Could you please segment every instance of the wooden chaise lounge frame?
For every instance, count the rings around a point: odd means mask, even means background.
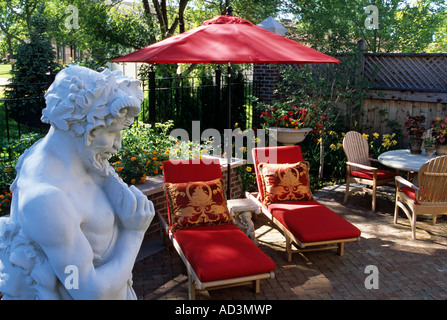
[[[301,242],[294,234],[272,215],[270,211],[262,205],[262,200],[259,192],[254,192],[250,193],[246,192],[246,197],[256,201],[259,205],[263,214],[276,226],[280,229],[284,236],[286,241],[286,252],[288,262],[292,261],[292,253],[298,253],[312,251],[316,251],[336,249],[337,255],[342,256],[344,255],[344,244],[347,242],[354,242],[358,241],[360,237],[356,237],[341,239],[310,242]],[[278,152],[282,148],[288,148],[288,150],[294,150],[297,154],[296,161],[302,161],[301,150],[299,146],[287,147],[283,147],[278,147],[268,148],[253,148],[252,153],[253,159],[257,176],[258,188],[260,188],[258,177],[258,172],[257,167],[258,163],[256,153],[260,149],[269,149],[271,150],[276,149]],[[286,163],[284,162],[278,161],[275,163]],[[293,249],[292,244],[297,248]]]
[[[257,202],[261,206],[261,211],[274,225],[280,229],[284,236],[286,241],[286,248],[287,260],[290,262],[292,259],[292,254],[297,253],[313,251],[318,251],[336,249],[337,255],[342,256],[344,255],[344,244],[347,242],[355,242],[359,240],[358,237],[342,239],[322,241],[312,242],[308,242],[304,243],[297,239],[295,235],[290,232],[283,224],[273,217],[273,215],[264,207],[262,205],[260,201],[258,192],[253,192],[251,193],[246,193],[246,197],[251,199]],[[296,249],[293,249],[293,245],[297,246]]]
[[[254,292],[259,294],[260,290],[260,280],[267,279],[272,279],[276,276],[273,271],[270,272],[235,278],[204,282],[200,280],[182,250],[178,242],[175,238],[168,224],[163,216],[157,212],[162,228],[185,265],[188,277],[188,298],[191,300],[195,300],[196,292],[201,291],[219,289],[237,286],[248,285],[252,285]],[[166,162],[162,165],[165,166]],[[168,215],[169,213],[169,207],[168,209]]]
[[[185,265],[188,277],[188,298],[191,300],[195,300],[196,291],[201,291],[226,288],[236,286],[249,285],[251,284],[255,293],[260,293],[260,280],[265,279],[273,279],[275,275],[273,271],[269,273],[265,273],[251,276],[242,277],[230,279],[215,281],[204,282],[200,281],[183,252],[170,230],[168,225],[163,217],[157,212],[159,218],[163,229],[166,234]]]

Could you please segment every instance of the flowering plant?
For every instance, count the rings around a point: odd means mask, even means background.
[[[169,121],[166,123],[155,123],[154,126],[140,122],[136,122],[129,128],[123,131],[122,146],[116,155],[112,156],[109,160],[110,163],[120,177],[128,184],[135,184],[144,183],[146,177],[157,175],[162,173],[162,161],[169,159],[169,150],[177,140],[169,135],[168,131],[174,124]]]
[[[424,115],[419,115],[417,116],[409,116],[405,121],[403,126],[406,135],[413,138],[422,139],[422,136],[425,131],[425,127],[422,124],[426,119]]]
[[[431,126],[432,128],[432,136],[434,137],[436,145],[447,145],[447,117],[442,117],[438,116],[433,118]]]
[[[267,127],[272,127],[293,128],[298,129],[304,127],[312,127],[312,120],[311,113],[306,107],[302,106],[297,106],[277,101],[272,105],[265,104],[258,107],[262,112],[260,116],[264,121]]]

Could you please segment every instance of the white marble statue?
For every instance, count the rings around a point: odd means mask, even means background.
[[[16,167],[18,176],[11,187],[13,194],[10,217],[0,219],[0,291],[5,299],[135,299],[131,277],[133,267],[145,233],[154,215],[153,204],[134,186],[128,187],[118,176],[107,161],[121,146],[121,131],[131,124],[139,112],[143,95],[138,81],[107,70],[101,73],[82,67],[74,66],[60,71],[46,94],[46,107],[43,111],[42,121],[51,124],[50,132],[36,143],[21,156]]]

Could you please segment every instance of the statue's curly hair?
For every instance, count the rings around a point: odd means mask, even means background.
[[[93,129],[99,126],[107,126],[115,119],[125,117],[133,120],[139,114],[144,96],[143,92],[139,86],[140,81],[122,75],[120,71],[112,71],[105,69],[102,73],[84,67],[76,66],[71,66],[59,72],[45,95],[46,107],[42,112],[42,122],[51,124],[55,129],[70,131],[77,136],[85,135]]]

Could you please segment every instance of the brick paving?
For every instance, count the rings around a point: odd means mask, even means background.
[[[363,232],[360,241],[346,244],[344,257],[336,256],[335,250],[327,251],[308,252],[301,254],[295,253],[291,262],[286,260],[284,239],[262,214],[255,219],[256,235],[260,248],[275,261],[275,279],[261,280],[261,292],[255,295],[250,286],[243,286],[197,293],[197,300],[329,300],[389,300],[393,299],[430,300],[447,300],[447,216],[438,217],[438,222],[434,226],[430,218],[418,217],[417,228],[417,240],[411,240],[409,221],[400,210],[398,224],[393,224],[394,189],[381,188],[377,202],[377,212],[371,212],[371,196],[359,193],[351,196],[347,204],[343,203],[344,186],[333,186],[320,190],[314,195],[317,200],[326,205],[358,227]],[[150,300],[184,300],[188,299],[187,288],[187,277],[184,272],[183,264],[173,247],[168,247],[136,263],[134,270],[134,288],[139,299]],[[368,265],[376,266],[379,274],[379,289],[365,288],[365,280],[371,274],[364,271]]]

